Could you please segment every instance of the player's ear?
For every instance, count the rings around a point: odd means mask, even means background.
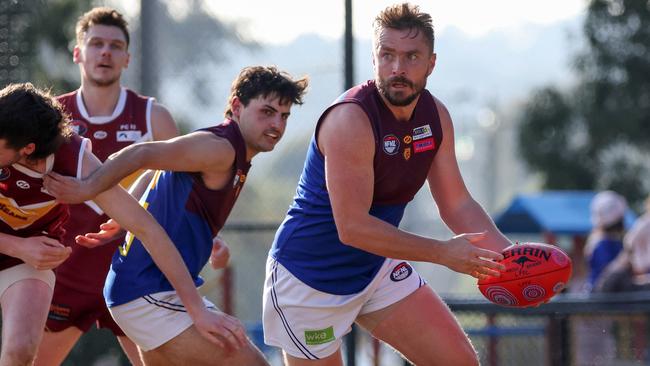
[[[243,105],[240,99],[236,96],[232,99],[230,107],[233,116],[238,120],[241,113],[241,110]]]
[[[427,75],[428,77],[432,72],[435,66],[436,60],[436,53],[432,53],[429,60],[429,63]]]
[[[126,62],[124,68],[125,69],[127,69],[130,61],[130,53],[127,51],[126,55],[127,54]]]
[[[34,143],[29,143],[20,149],[20,151],[23,155],[28,156],[32,154],[35,150],[36,147]]]
[[[73,62],[77,64],[79,64],[81,61],[81,50],[79,46],[80,45],[75,45],[73,49]]]

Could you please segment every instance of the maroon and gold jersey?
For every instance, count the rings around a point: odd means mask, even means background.
[[[111,116],[89,116],[80,91],[76,91],[62,95],[57,98],[71,117],[73,127],[78,134],[91,140],[93,153],[103,162],[112,154],[134,143],[153,140],[150,116],[154,98],[141,96],[123,87],[115,109]],[[92,201],[70,206],[70,218],[65,226],[66,232],[64,239],[66,245],[71,245],[73,249],[71,256],[60,266],[56,269],[57,281],[83,292],[100,294],[101,293],[112,255],[117,247],[122,242],[122,238],[103,246],[91,249],[74,244],[75,236],[98,231],[101,224],[109,219]],[[126,188],[136,179],[140,172],[136,172],[123,180],[120,184]]]
[[[43,235],[62,240],[65,230],[63,225],[68,218],[69,214],[68,205],[59,204],[43,187],[43,178],[46,173],[37,172],[17,163],[10,166],[0,169],[0,232],[20,237],[27,237]],[[59,148],[56,153],[46,158],[46,172],[53,171],[63,175],[81,178],[82,153],[88,141],[73,134],[73,137]],[[20,259],[0,254],[0,270],[22,263]]]

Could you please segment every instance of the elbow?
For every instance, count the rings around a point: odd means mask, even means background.
[[[339,239],[343,244],[355,247],[357,246],[360,239],[363,236],[359,228],[362,227],[352,220],[344,219],[336,220],[336,224],[338,236]]]

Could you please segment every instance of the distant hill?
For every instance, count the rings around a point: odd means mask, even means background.
[[[513,99],[524,97],[530,89],[548,83],[564,84],[571,82],[572,76],[569,65],[574,55],[581,45],[580,30],[581,18],[544,25],[530,24],[516,28],[497,29],[481,37],[471,37],[455,28],[448,28],[436,36],[437,67],[429,79],[428,89],[446,103],[451,112],[468,108],[476,110],[486,103],[506,103]],[[229,54],[230,63],[200,68],[206,80],[206,87],[217,89],[215,103],[203,110],[178,97],[176,87],[182,80],[165,81],[161,99],[175,111],[191,117],[191,123],[197,127],[207,125],[220,118],[231,81],[242,67],[255,64],[274,64],[296,75],[308,74],[311,79],[311,86],[305,105],[295,110],[289,134],[300,133],[304,129],[309,130],[322,109],[327,106],[343,89],[342,44],[340,40],[325,39],[313,34],[304,34],[285,46],[263,46],[255,50],[245,49],[224,45],[223,52]],[[371,45],[370,40],[357,40],[355,46],[356,78],[358,82],[372,78]]]

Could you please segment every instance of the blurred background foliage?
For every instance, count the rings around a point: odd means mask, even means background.
[[[523,158],[531,170],[541,172],[546,189],[612,189],[623,194],[638,208],[650,189],[650,2],[638,0],[591,0],[583,29],[587,49],[575,57],[574,68],[578,82],[567,91],[553,86],[546,86],[533,92],[523,109],[520,117],[519,146]]]

